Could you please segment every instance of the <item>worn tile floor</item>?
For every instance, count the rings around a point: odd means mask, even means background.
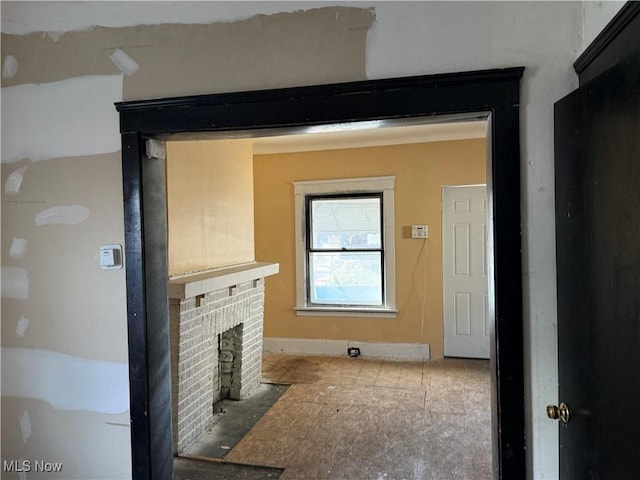
[[[237,445],[224,457],[224,462],[285,468],[281,480],[385,479],[446,480],[482,480],[491,478],[490,399],[490,377],[488,361],[451,359],[427,362],[401,362],[342,357],[297,356],[265,354],[263,358],[263,380],[269,382],[293,384],[288,390]]]

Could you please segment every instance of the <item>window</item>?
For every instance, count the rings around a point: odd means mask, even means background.
[[[394,177],[375,177],[369,178],[295,182],[296,234],[297,310],[300,315],[334,315],[339,314],[369,316],[395,316],[395,267],[393,209]]]
[[[383,292],[384,252],[382,238],[382,193],[369,194],[330,196],[306,196],[306,253],[308,274],[306,279],[308,305],[373,306],[383,307]]]

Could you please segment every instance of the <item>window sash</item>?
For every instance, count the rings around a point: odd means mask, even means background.
[[[378,191],[373,193],[353,193],[318,195],[305,195],[305,234],[306,253],[305,257],[306,265],[306,293],[307,305],[312,306],[351,307],[384,307],[386,303],[385,273],[385,258],[384,239],[385,235],[383,193]],[[326,247],[320,248],[313,248],[313,202],[317,200],[347,199],[378,199],[379,218],[378,222],[379,247],[360,247],[342,246],[338,248],[330,248]],[[379,285],[352,285],[346,284],[326,285],[325,291],[333,292],[334,297],[343,297],[344,302],[335,299],[322,302],[318,293],[318,285],[314,284],[315,278],[313,264],[313,257],[330,255],[335,258],[359,253],[366,254],[379,254],[379,272],[376,277]],[[374,292],[371,287],[377,288],[379,286],[379,293],[374,293],[380,300],[372,301],[366,299],[368,290],[370,296]],[[350,297],[344,293],[351,288],[356,297]],[[343,276],[358,276],[356,272],[349,273],[342,271]]]

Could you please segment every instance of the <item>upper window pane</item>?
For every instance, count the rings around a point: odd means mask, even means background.
[[[381,249],[381,199],[378,195],[374,197],[324,198],[310,199],[311,219],[311,249],[318,250],[347,249]]]

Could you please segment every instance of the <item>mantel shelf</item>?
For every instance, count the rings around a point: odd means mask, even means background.
[[[242,283],[272,275],[279,273],[279,263],[252,262],[251,263],[199,272],[192,274],[170,277],[169,282],[169,298],[174,299],[182,299],[189,298],[226,288]]]

